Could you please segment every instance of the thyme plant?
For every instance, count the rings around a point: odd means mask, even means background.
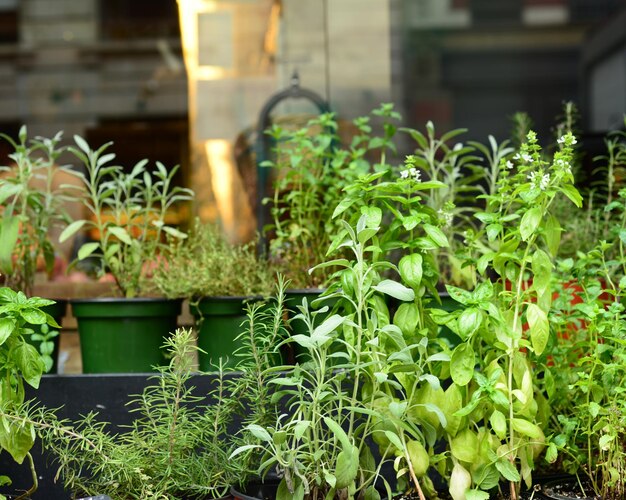
[[[196,300],[203,297],[216,296],[246,297],[255,296],[268,296],[273,292],[275,282],[272,267],[256,255],[255,242],[239,245],[231,244],[217,225],[204,224],[196,220],[186,239],[170,238],[168,247],[162,249],[161,258],[154,270],[153,279],[156,286],[163,295],[170,298],[189,298]]]

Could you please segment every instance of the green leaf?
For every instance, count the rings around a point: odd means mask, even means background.
[[[488,500],[490,497],[489,493],[484,491],[473,489],[471,489],[465,492],[465,499],[468,500]]]
[[[400,304],[393,318],[393,324],[399,327],[403,334],[408,337],[414,333],[417,327],[419,319],[419,307],[413,302],[407,302]]]
[[[561,238],[561,234],[562,230],[559,222],[557,218],[550,214],[547,218],[545,223],[543,235],[547,246],[550,253],[553,257],[557,256],[560,244]]]
[[[97,242],[89,242],[82,245],[78,252],[77,256],[78,260],[82,260],[88,257],[92,254],[99,248],[100,244]]]
[[[14,359],[19,370],[20,370],[25,381],[34,388],[37,389],[42,375],[45,369],[45,365],[38,351],[31,345],[25,342],[23,342],[14,349]]]
[[[132,240],[130,236],[124,228],[116,226],[110,226],[107,230],[117,238],[124,243],[128,245],[132,245]]]
[[[68,225],[61,233],[59,237],[59,242],[62,243],[68,239],[80,230],[84,225],[88,221],[84,220],[77,220]]]
[[[549,256],[542,249],[537,249],[532,256],[532,269],[534,277],[533,280],[533,287],[537,292],[540,297],[550,288],[550,284],[552,273],[552,262]]]
[[[392,415],[397,418],[401,419],[405,412],[408,405],[407,401],[398,402],[394,401],[393,401],[389,403],[389,409]]]
[[[335,330],[345,321],[346,317],[335,314],[326,319],[324,322],[315,328],[311,336],[312,337],[317,337],[326,336]]]
[[[450,285],[446,285],[446,289],[451,298],[457,302],[464,305],[468,305],[473,302],[473,298],[470,292],[454,286]]]
[[[413,290],[404,286],[397,282],[392,280],[386,279],[387,280],[382,280],[379,284],[372,287],[375,290],[395,298],[399,300],[407,302],[415,300],[415,294]]]
[[[541,221],[542,215],[542,211],[540,207],[534,207],[525,212],[521,220],[520,227],[520,235],[523,241],[525,241],[535,232],[539,225]]]
[[[322,417],[325,423],[329,429],[335,436],[341,442],[343,450],[349,450],[352,446],[352,444],[346,433],[339,424],[329,417]],[[358,451],[357,453],[357,463],[358,461]]]
[[[471,344],[467,343],[457,345],[452,354],[450,365],[450,373],[453,381],[458,385],[462,387],[468,384],[472,379],[474,372],[475,362],[475,354]]]
[[[336,479],[336,488],[340,489],[349,487],[357,477],[359,464],[359,454],[357,446],[352,446],[346,450],[345,448],[338,454],[337,458],[335,475]]]
[[[475,308],[467,308],[458,316],[458,332],[463,340],[465,340],[476,332],[482,323],[482,315],[481,311]]]
[[[0,422],[0,449],[5,448],[17,463],[21,464],[28,453],[34,444],[35,434],[32,424],[23,424]]]
[[[299,440],[303,437],[303,436],[306,430],[310,427],[311,421],[307,420],[297,422],[294,426],[294,435],[298,441]]]
[[[448,247],[449,243],[447,238],[445,234],[441,230],[441,229],[435,226],[428,224],[424,224],[423,227],[426,233],[430,238],[437,246],[441,248]]]
[[[268,443],[272,441],[272,437],[270,435],[268,431],[259,425],[255,424],[251,424],[246,427],[256,438],[260,440]]]
[[[404,256],[398,264],[399,273],[404,283],[416,290],[421,284],[423,271],[423,258],[421,254],[417,253]]]
[[[546,314],[538,305],[530,303],[526,313],[529,326],[529,334],[534,352],[538,355],[542,354],[547,344],[549,337],[549,322]]]
[[[572,185],[564,185],[561,189],[564,194],[579,208],[581,208],[583,200],[580,194],[576,188]]]
[[[248,450],[261,448],[261,445],[249,444],[247,445],[243,445],[237,448],[233,451],[229,457],[229,458],[233,458]]]
[[[507,434],[507,427],[506,418],[503,413],[498,410],[494,410],[490,418],[491,427],[499,438],[504,439]]]
[[[478,457],[479,451],[479,441],[476,433],[469,429],[464,429],[457,434],[457,436],[450,441],[450,449],[453,457],[461,461],[471,464],[475,462]]]
[[[34,325],[41,325],[46,323],[47,319],[46,314],[42,311],[38,309],[25,309],[20,312],[20,314],[27,323]]]
[[[550,443],[547,448],[545,456],[545,460],[549,463],[553,463],[557,461],[558,455],[558,451],[556,446],[555,443]]]
[[[5,216],[0,227],[0,268],[6,271],[13,269],[13,264],[12,255],[18,239],[19,227],[19,218],[14,216],[13,217]]]
[[[163,226],[162,228],[165,233],[169,234],[169,235],[179,239],[183,239],[187,238],[187,234],[181,231],[170,226]]]
[[[14,320],[10,318],[0,318],[0,345],[4,344],[4,343],[11,334],[15,328],[16,324]]]
[[[365,492],[363,500],[381,500],[381,498],[380,494],[376,489],[374,486],[369,486]]]
[[[527,420],[519,418],[512,418],[512,426],[515,431],[534,440],[542,442],[546,439],[541,429],[537,425],[532,423]]]
[[[382,219],[382,210],[377,207],[373,207],[365,206],[361,208],[361,214],[365,216],[365,223],[367,228],[374,229],[378,229],[381,223]]]
[[[615,435],[605,434],[600,437],[600,438],[598,442],[598,445],[601,450],[605,451],[609,450],[611,443],[615,439]]]
[[[503,458],[497,461],[495,465],[498,470],[505,479],[512,482],[518,482],[521,480],[519,472],[512,463],[508,460]]]
[[[395,432],[389,430],[385,430],[384,433],[388,440],[396,447],[398,451],[402,451],[404,447],[401,440]]]

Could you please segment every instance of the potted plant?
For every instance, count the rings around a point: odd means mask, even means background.
[[[37,488],[37,476],[30,451],[34,443],[34,427],[27,423],[19,423],[9,417],[17,414],[24,402],[24,383],[37,389],[46,365],[42,357],[28,339],[40,325],[48,325],[55,328],[59,327],[53,318],[42,309],[53,304],[52,301],[36,297],[28,298],[20,291],[16,292],[3,286],[0,290],[0,377],[2,381],[0,389],[1,396],[0,435],[0,451],[7,451],[14,460],[20,464],[28,457],[33,485],[26,494],[32,494]],[[3,474],[0,478],[0,486],[10,484],[12,480]]]
[[[507,498],[519,499],[521,483],[532,486],[532,473],[543,452],[546,462],[555,462],[561,441],[549,434],[550,406],[537,375],[549,381],[552,369],[549,362],[550,316],[553,293],[551,286],[552,271],[560,240],[560,227],[552,211],[554,198],[564,195],[579,207],[583,201],[574,186],[570,165],[575,139],[570,132],[559,139],[561,147],[550,161],[543,160],[535,132],[531,131],[515,156],[516,168],[511,171],[503,158],[498,192],[488,198],[490,210],[476,215],[486,224],[487,240],[492,250],[476,259],[476,267],[483,275],[489,265],[492,279],[484,279],[472,292],[448,285],[449,294],[463,306],[462,310],[440,314],[436,320],[449,326],[462,340],[451,354],[450,369],[452,381],[464,392],[463,408],[454,414],[466,422],[455,436],[448,436],[452,462],[450,489],[453,498],[489,498],[488,490],[499,485],[500,480],[508,481]]]
[[[361,175],[376,169],[387,168],[387,155],[395,152],[393,141],[397,128],[394,123],[400,117],[391,104],[383,104],[371,114],[383,120],[381,135],[376,135],[371,131],[376,124],[371,123],[369,116],[354,119],[350,129],[352,136],[347,139],[334,114],[328,113],[309,121],[304,127],[295,131],[276,125],[268,133],[276,144],[274,160],[265,162],[262,166],[275,170],[274,194],[264,202],[269,203],[273,223],[264,229],[269,244],[268,257],[291,282],[287,296],[294,314],[304,298],[309,305],[322,293],[334,271],[330,266],[309,274],[310,269],[325,260],[326,253],[335,235],[342,228],[331,215],[344,196],[343,190]],[[291,320],[291,329],[297,334],[306,331],[306,327],[300,320]]]
[[[59,418],[60,409],[51,410],[37,404],[16,405],[16,410],[9,413],[0,408],[0,418],[13,426],[37,432],[46,453],[42,459],[47,464],[54,458],[56,473],[70,494],[98,495],[105,493],[113,498],[231,498],[227,494],[231,484],[244,479],[250,467],[247,462],[256,457],[252,452],[242,453],[237,461],[227,460],[233,448],[252,443],[237,432],[238,423],[266,425],[275,419],[274,404],[270,402],[271,389],[266,376],[283,330],[283,293],[280,287],[275,301],[269,308],[251,303],[245,323],[239,331],[238,371],[226,368],[219,359],[214,373],[196,372],[192,355],[197,349],[191,329],[179,329],[166,339],[165,347],[171,357],[168,367],[158,366],[159,374],[148,379],[148,385],[128,402],[127,414],[133,417],[130,424],[118,428],[93,412],[74,420]]]
[[[216,224],[203,224],[197,219],[187,238],[183,240],[175,239],[163,253],[162,258],[154,271],[153,281],[165,297],[189,299],[191,311],[196,322],[200,369],[209,370],[214,362],[223,357],[227,366],[233,366],[235,362],[234,354],[237,348],[236,340],[240,327],[246,316],[246,303],[268,297],[273,291],[275,281],[271,266],[257,257],[255,242],[239,245],[230,243]]]
[[[83,182],[79,195],[89,214],[88,218],[75,221],[64,230],[60,238],[62,242],[80,230],[86,230],[94,240],[83,244],[78,251],[78,261],[91,257],[97,259],[99,275],[110,275],[117,286],[119,297],[72,300],[72,311],[78,322],[84,373],[123,372],[136,372],[149,371],[163,360],[160,348],[167,333],[175,329],[181,309],[180,300],[160,298],[151,278],[152,271],[166,245],[165,236],[183,239],[186,235],[168,223],[168,216],[177,203],[188,202],[192,197],[191,190],[172,185],[177,167],[168,169],[158,161],[152,173],[146,168],[147,160],[141,161],[128,171],[112,163],[116,155],[107,152],[110,142],[93,151],[80,136],[74,136],[76,146],[67,148],[84,166],[86,172],[79,174]]]
[[[71,200],[67,189],[59,186],[58,177],[75,174],[69,167],[56,163],[66,148],[59,146],[62,137],[61,132],[52,138],[35,137],[29,141],[25,125],[19,132],[18,143],[6,135],[0,134],[15,150],[9,156],[14,165],[0,167],[0,274],[4,284],[15,291],[22,291],[28,296],[32,295],[37,274],[43,269],[50,278],[62,260],[58,253],[58,248],[54,241],[53,232],[59,232],[70,223],[70,218],[65,209],[65,203]],[[58,331],[45,328],[32,339],[35,345],[41,347],[46,360],[46,371],[55,371],[58,348]],[[54,319],[59,325],[66,312],[67,300],[55,298],[45,309]]]

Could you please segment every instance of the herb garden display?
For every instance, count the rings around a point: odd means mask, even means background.
[[[174,204],[190,201],[193,192],[172,186],[173,170],[159,164],[150,172],[143,161],[125,174],[105,147],[94,150],[79,137],[68,150],[86,167],[82,189],[62,193],[85,201],[92,217],[69,221],[46,196],[29,191],[28,172],[49,169],[59,155],[61,138],[28,140],[23,129],[8,176],[0,178],[0,268],[6,276],[0,294],[0,444],[2,459],[28,463],[35,484],[22,498],[36,492],[37,470],[53,467],[71,495],[107,494],[112,498],[164,498],[391,499],[588,498],[621,499],[626,495],[626,202],[626,132],[616,130],[605,139],[607,154],[594,159],[592,190],[578,191],[582,152],[570,118],[559,124],[554,141],[537,137],[522,114],[510,141],[461,142],[464,129],[440,134],[430,121],[423,131],[401,128],[393,105],[388,104],[353,122],[351,140],[345,141],[333,114],[324,114],[299,130],[272,128],[275,157],[263,167],[276,169],[275,192],[268,200],[274,220],[266,230],[267,248],[229,244],[217,226],[195,222],[189,230],[167,224],[167,212]],[[109,336],[120,353],[156,351],[136,371],[158,370],[141,395],[129,395],[132,425],[122,432],[113,431],[93,413],[74,421],[58,417],[58,411],[26,399],[24,382],[36,389],[50,359],[47,333],[60,327],[46,309],[53,301],[30,297],[37,258],[50,255],[49,225],[64,224],[63,239],[91,226],[97,237],[79,248],[78,259],[97,257],[97,271],[111,274],[120,289],[115,308],[125,312],[126,301],[174,303],[174,317],[185,299],[195,312],[198,336],[160,318],[169,336],[144,323],[134,333],[148,338],[151,347],[128,347],[131,328],[125,322],[104,327],[104,312],[91,321],[102,330],[83,342],[83,357],[104,353],[105,361],[121,356],[96,343]],[[29,450],[38,439],[49,461],[35,462]],[[134,371],[128,366],[98,366],[93,372]],[[397,158],[400,141],[411,151],[403,161]],[[203,394],[195,385],[202,378],[211,386]],[[190,364],[199,348],[200,371]],[[313,294],[291,295],[293,289],[311,289]],[[223,319],[234,303],[234,321]],[[214,326],[208,326],[213,314],[223,318]],[[76,313],[85,301],[73,302]]]

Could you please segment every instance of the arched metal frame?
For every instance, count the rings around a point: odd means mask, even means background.
[[[263,233],[263,228],[266,223],[266,211],[263,205],[263,200],[266,195],[265,190],[269,172],[266,167],[261,167],[262,163],[270,158],[271,152],[271,139],[265,132],[271,124],[270,114],[278,104],[286,100],[293,99],[304,99],[309,101],[316,105],[321,115],[322,114],[330,111],[328,103],[319,95],[313,91],[300,87],[300,81],[297,72],[292,75],[290,87],[276,93],[269,99],[260,112],[257,130],[255,149],[256,155],[257,185],[257,200],[256,204],[257,218],[257,226],[261,240],[259,250],[264,253],[266,246],[266,242]]]

